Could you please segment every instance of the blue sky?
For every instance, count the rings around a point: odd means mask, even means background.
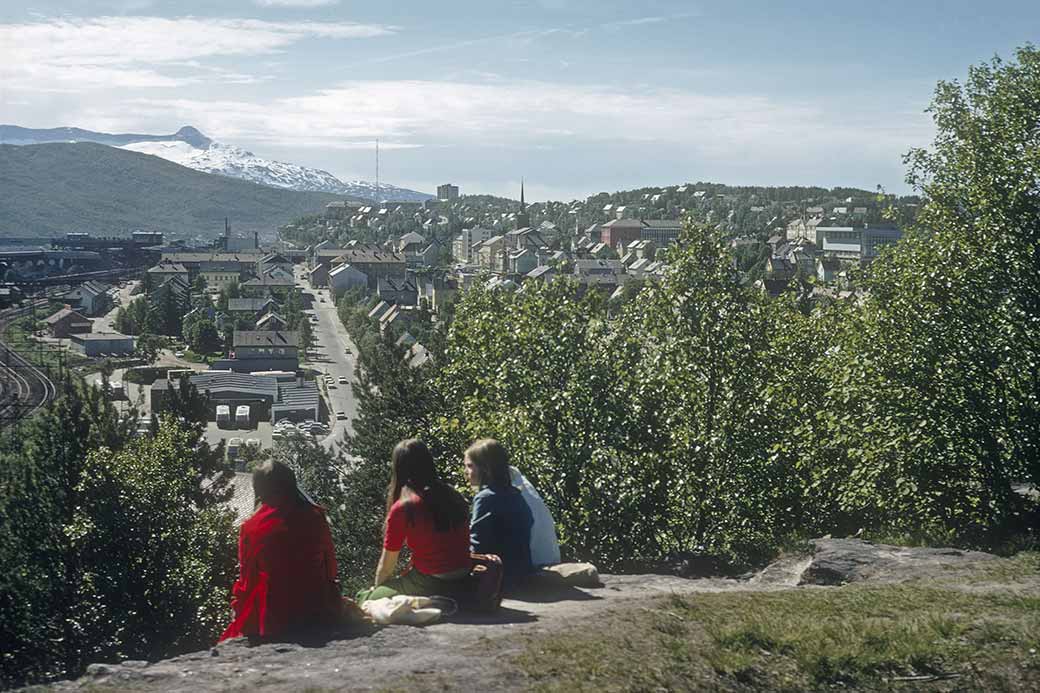
[[[538,0],[523,2],[360,2],[356,0],[31,0],[15,3],[0,2],[0,121],[31,127],[75,126],[106,131],[164,133],[190,123],[217,140],[245,147],[259,155],[324,168],[345,179],[374,177],[373,140],[381,141],[381,179],[429,192],[438,182],[455,181],[465,193],[515,194],[522,176],[533,199],[570,199],[602,191],[703,180],[740,184],[881,185],[904,192],[902,153],[931,139],[931,121],[924,112],[937,80],[962,78],[970,65],[1040,38],[1040,3],[1034,0],[858,2],[730,2]]]

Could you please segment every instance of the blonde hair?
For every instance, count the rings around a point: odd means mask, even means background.
[[[465,455],[477,470],[478,482],[483,486],[492,486],[496,487],[511,486],[511,478],[509,468],[509,456],[503,445],[495,439],[485,438],[474,442],[465,450]]]

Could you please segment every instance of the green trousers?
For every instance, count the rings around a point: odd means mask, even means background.
[[[369,600],[392,597],[401,594],[412,596],[430,596],[437,595],[442,596],[455,597],[463,587],[466,576],[455,579],[444,579],[423,574],[413,569],[402,575],[390,579],[378,586],[365,589],[358,592],[356,600],[359,605]]]

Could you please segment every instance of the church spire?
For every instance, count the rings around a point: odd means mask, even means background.
[[[521,192],[519,210],[516,216],[516,228],[518,229],[528,227],[530,226],[530,219],[526,209],[526,205],[524,193],[524,181],[522,177],[521,182]]]

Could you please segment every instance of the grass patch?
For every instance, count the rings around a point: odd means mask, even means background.
[[[82,366],[91,362],[88,358],[55,345],[45,344],[41,347],[33,333],[37,326],[31,316],[25,316],[8,323],[3,332],[3,340],[10,348],[35,366],[45,369],[55,369],[55,372],[62,367],[71,368]]]
[[[1040,687],[1040,597],[1000,593],[971,593],[960,590],[907,586],[812,589],[772,592],[703,594],[659,599],[639,609],[614,613],[580,630],[532,638],[515,661],[539,690],[729,690],[916,689],[926,684],[929,690],[1031,691]],[[935,677],[928,681],[906,677]]]
[[[208,364],[213,359],[222,358],[222,354],[199,354],[190,349],[186,349],[182,358],[182,360],[194,363],[203,363]]]

